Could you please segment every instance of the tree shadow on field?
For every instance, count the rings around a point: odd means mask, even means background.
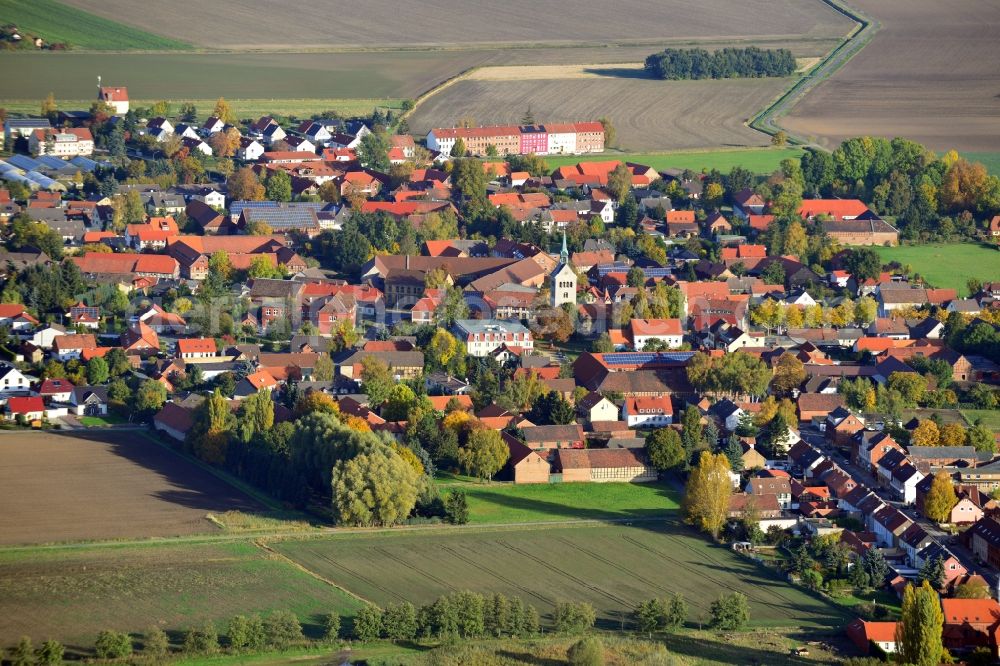
[[[604,521],[613,520],[625,524],[631,519],[640,519],[632,525],[640,527],[651,527],[659,524],[655,519],[662,519],[664,524],[677,519],[678,509],[664,506],[636,509],[627,509],[621,510],[577,507],[539,499],[513,496],[502,493],[477,488],[470,496],[474,496],[476,500],[485,502],[516,511],[522,511],[534,514],[542,513],[549,517],[570,520],[578,519]],[[658,487],[655,496],[667,499],[672,503],[677,503],[676,493],[665,487]],[[535,518],[528,515],[523,521],[530,522]]]
[[[266,512],[267,508],[243,492],[186,459],[166,446],[153,441],[146,433],[139,431],[49,431],[54,436],[86,441],[81,446],[104,447],[116,456],[159,477],[159,481],[148,496],[167,502],[201,511],[223,513],[230,510],[249,512]]]
[[[601,66],[599,67],[593,67],[585,68],[583,71],[589,74],[612,78],[639,79],[653,80],[657,78],[652,76],[644,69],[642,69],[608,66]]]
[[[719,640],[708,640],[703,635],[670,634],[663,641],[669,651],[680,656],[692,657],[696,659],[710,659],[716,662],[741,666],[814,666],[817,662],[804,657],[741,646],[725,640],[725,636],[719,636]]]

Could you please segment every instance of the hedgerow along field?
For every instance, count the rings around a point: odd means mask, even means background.
[[[255,513],[265,508],[257,501],[188,460],[134,431],[58,432],[0,431],[0,541],[2,545],[127,538],[165,537],[215,532],[219,529],[206,519],[207,514],[234,510]]]
[[[111,14],[104,17],[52,0],[0,0],[0,17],[3,23],[15,23],[25,34],[39,36],[49,43],[66,43],[73,49],[126,50],[184,50],[192,48],[191,44],[159,34],[160,30],[154,26],[148,31],[118,22],[120,15]],[[136,8],[131,6],[128,13],[134,13]]]
[[[895,261],[902,265],[909,265],[930,285],[940,288],[955,288],[961,297],[967,296],[967,282],[969,278],[976,278],[984,282],[1000,280],[1000,250],[980,245],[968,243],[903,245],[895,247],[875,247],[884,262]]]
[[[141,632],[154,625],[169,631],[186,629],[212,619],[221,631],[233,615],[276,610],[293,610],[304,625],[317,624],[321,615],[332,611],[352,616],[361,605],[356,599],[249,543],[200,543],[190,544],[105,545],[81,548],[0,550],[0,637],[12,644],[18,636],[29,635],[38,643],[50,637],[74,647],[91,648],[98,632],[105,629]]]
[[[837,627],[845,620],[841,610],[792,586],[752,562],[710,542],[673,519],[657,523],[607,526],[515,528],[507,529],[355,534],[343,537],[275,542],[272,547],[306,568],[360,596],[381,605],[407,600],[419,605],[432,601],[439,595],[463,589],[520,596],[546,616],[558,600],[590,601],[607,628],[619,627],[620,613],[631,611],[639,601],[669,593],[682,593],[689,601],[692,622],[708,617],[710,603],[723,593],[739,590],[750,598],[753,626]]]
[[[692,40],[711,38],[735,41],[748,37],[841,38],[854,24],[819,0],[705,0],[696,4],[677,0],[648,3],[641,0],[618,0],[612,21],[606,3],[591,0],[574,3],[571,12],[540,12],[534,0],[510,0],[504,3],[470,3],[458,0],[402,5],[396,0],[349,0],[332,5],[326,0],[300,0],[288,20],[276,20],[274,0],[174,0],[169,3],[148,3],[138,12],[132,0],[65,0],[75,7],[153,32],[168,34],[209,49],[258,50],[262,49],[319,48],[479,45],[597,44],[675,39]]]

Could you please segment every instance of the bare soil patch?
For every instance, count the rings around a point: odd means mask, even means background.
[[[723,40],[783,36],[828,37],[841,35],[851,28],[851,22],[818,0],[710,0],[694,3],[672,0],[650,3],[639,0],[620,0],[612,4],[590,0],[568,6],[523,0],[500,3],[470,3],[465,0],[434,0],[417,3],[401,3],[397,0],[300,0],[291,11],[272,0],[177,0],[167,3],[144,3],[140,11],[132,0],[66,0],[68,4],[104,17],[209,48],[268,49],[511,43],[569,43],[681,38],[715,38]]]
[[[409,118],[409,125],[416,134],[425,133],[434,127],[448,127],[467,117],[481,124],[500,124],[517,123],[529,107],[539,122],[567,122],[609,117],[616,126],[619,146],[625,149],[652,151],[727,146],[763,146],[769,144],[769,137],[746,126],[745,121],[769,103],[791,84],[789,79],[662,81],[645,78],[640,71],[604,67],[590,69],[606,74],[563,79],[501,80],[462,80],[425,99]]]
[[[857,5],[883,25],[870,44],[834,75],[811,92],[780,123],[793,132],[815,139],[830,147],[849,137],[861,135],[898,136],[911,138],[937,150],[1000,151],[1000,38],[1000,4],[975,0],[960,0],[944,3],[928,0],[856,0]]]
[[[205,517],[207,513],[234,510],[252,512],[264,510],[255,500],[211,474],[167,450],[134,431],[96,433],[0,432],[0,541],[0,545],[102,539],[173,536],[215,531]]]

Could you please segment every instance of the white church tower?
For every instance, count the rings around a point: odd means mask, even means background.
[[[570,264],[566,241],[566,236],[564,231],[560,261],[553,271],[550,276],[550,303],[553,308],[566,303],[576,304],[577,276],[575,271]]]

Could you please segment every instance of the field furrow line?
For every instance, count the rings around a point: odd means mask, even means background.
[[[463,555],[454,549],[448,546],[442,546],[442,550],[450,554],[456,558],[472,567],[477,569],[518,590],[527,595],[535,598],[542,602],[550,605],[554,605],[554,600],[548,597],[526,587],[519,583],[504,576],[477,563],[473,560]]]
[[[409,563],[397,556],[381,548],[374,548],[375,551],[392,561],[407,569],[411,569],[415,571],[430,580],[444,587],[453,591],[459,591],[456,587],[450,583],[439,578],[415,565]]]
[[[662,559],[670,562],[682,568],[687,568],[687,564],[681,561],[671,557],[630,537],[625,537],[625,540],[640,548],[645,550]],[[753,586],[752,588],[748,587],[743,593],[751,600],[761,605],[770,607],[776,610],[782,610],[782,607],[768,600]],[[728,589],[732,586],[722,580],[703,571],[700,575],[704,579],[714,583],[723,589]]]
[[[610,567],[621,568],[620,565],[589,549],[581,545],[575,544],[560,536],[557,540],[576,550],[584,553],[596,560]],[[631,570],[628,570],[629,575],[648,586],[659,590],[668,594],[671,590]]]
[[[592,591],[611,600],[620,605],[626,607],[631,607],[631,602],[602,588],[596,586],[562,569],[543,561],[538,563],[555,574],[565,577],[584,588]],[[530,560],[537,560],[531,554],[519,548],[501,540],[499,544]]]

